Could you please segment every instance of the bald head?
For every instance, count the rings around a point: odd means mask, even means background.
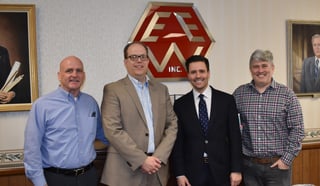
[[[60,72],[61,70],[64,66],[66,63],[74,62],[75,63],[80,63],[82,67],[83,65],[82,61],[77,57],[75,56],[67,56],[69,57],[65,57],[60,63]]]
[[[77,57],[75,56],[69,56],[65,58],[60,62],[60,69],[58,73],[58,78],[60,82],[60,85],[63,89],[72,94],[76,97],[79,94],[80,90],[85,78],[85,74],[82,61]]]

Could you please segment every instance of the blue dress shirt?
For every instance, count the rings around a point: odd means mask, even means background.
[[[45,178],[43,172],[43,168],[50,167],[66,168],[67,169],[76,168],[87,165],[95,159],[96,155],[93,143],[96,138],[107,144],[108,142],[103,133],[100,110],[97,103],[93,97],[87,94],[81,92],[76,99],[69,93],[59,87],[58,89],[42,97],[35,101],[30,112],[25,131],[24,158],[24,163],[27,177],[37,186],[42,186],[46,184]]]
[[[148,130],[149,132],[148,151],[146,152],[151,153],[153,153],[155,149],[154,138],[153,116],[152,111],[152,105],[150,97],[149,90],[148,78],[146,75],[146,82],[144,83],[139,82],[138,80],[129,75],[128,76],[129,78],[133,84],[135,88],[142,106],[146,118]]]

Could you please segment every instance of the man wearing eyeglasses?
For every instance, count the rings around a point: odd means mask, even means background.
[[[168,167],[167,162],[176,138],[177,128],[177,119],[170,100],[167,87],[162,84],[148,78],[147,73],[149,61],[147,46],[139,42],[134,42],[126,45],[124,49],[124,64],[127,70],[128,75],[124,78],[118,81],[105,85],[101,109],[105,133],[110,143],[101,182],[110,186],[125,186],[129,185],[150,186],[166,186],[168,179]]]

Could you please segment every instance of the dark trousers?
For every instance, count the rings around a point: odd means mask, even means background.
[[[98,184],[98,178],[97,171],[95,167],[91,167],[90,169],[83,174],[82,175],[74,176],[70,176],[62,174],[59,174],[51,172],[45,170],[44,173],[48,186],[97,186]]]
[[[242,160],[244,161],[243,179],[245,186],[290,186],[291,184],[291,168],[287,170],[283,170],[279,169],[276,167],[273,168],[269,167],[273,164],[259,164],[246,159]]]
[[[198,180],[199,181],[195,183],[193,180],[188,180],[192,183],[189,183],[193,186],[230,186],[230,182],[228,180],[226,183],[222,184],[217,184],[213,176],[212,172],[208,163],[203,163],[203,168],[200,170],[202,171],[197,174],[200,175],[200,176]]]

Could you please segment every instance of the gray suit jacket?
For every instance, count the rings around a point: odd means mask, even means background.
[[[320,92],[320,75],[316,80],[314,79],[315,73],[314,71],[315,67],[315,57],[308,57],[310,58],[305,59],[303,63],[302,73],[301,74],[301,78],[300,89],[301,93],[309,93]]]
[[[107,137],[110,143],[101,181],[107,185],[114,186],[140,185],[143,181],[146,175],[141,172],[140,167],[147,157],[145,153],[148,147],[148,128],[142,106],[134,86],[127,76],[119,81],[105,85],[103,99],[101,108],[104,130]],[[167,162],[176,138],[177,128],[177,121],[168,92],[167,87],[157,82],[149,80],[149,89],[152,105],[153,119],[155,139],[155,151],[153,155],[159,158],[164,163],[157,174],[163,186],[166,185],[169,175]]]

